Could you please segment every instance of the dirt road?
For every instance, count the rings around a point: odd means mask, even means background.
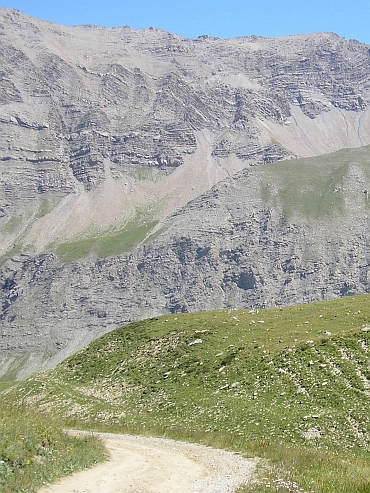
[[[102,439],[110,453],[110,460],[91,469],[77,473],[53,485],[43,487],[38,493],[222,493],[233,492],[241,485],[249,481],[255,469],[255,461],[247,460],[228,452],[197,445],[163,439],[109,434],[96,434]]]

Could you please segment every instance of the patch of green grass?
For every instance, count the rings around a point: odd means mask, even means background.
[[[341,453],[326,452],[319,449],[311,450],[301,446],[288,446],[284,444],[274,444],[268,441],[264,443],[258,443],[253,450],[265,459],[259,462],[257,469],[258,474],[254,484],[241,488],[237,493],[307,492],[324,493],[328,492],[343,493],[364,493],[370,490],[370,470],[369,457],[346,456]]]
[[[18,212],[18,215],[11,216],[5,225],[0,230],[0,235],[7,235],[18,234],[12,247],[4,254],[0,260],[0,265],[3,265],[6,259],[21,252],[27,251],[27,246],[23,242],[30,228],[30,224],[32,225],[35,221],[41,218],[53,210],[53,209],[60,201],[62,197],[58,194],[50,194],[40,203],[34,203],[25,208],[22,212]],[[20,234],[21,229],[27,224],[25,223],[29,223],[26,229]]]
[[[63,196],[56,194],[49,194],[40,204],[37,212],[35,216],[35,220],[39,219],[50,213],[58,204],[58,203],[62,200]]]
[[[1,267],[5,264],[8,259],[14,255],[16,255],[21,252],[21,246],[18,242],[17,244],[13,245],[13,247],[2,255],[0,258],[0,267]]]
[[[99,246],[98,253],[99,257],[105,257],[111,255],[117,255],[123,251],[129,250],[145,239],[146,235],[154,228],[158,221],[151,221],[151,222],[135,227],[125,229],[124,231],[118,233],[107,237],[102,240]]]
[[[162,180],[168,174],[168,170],[162,170],[155,167],[134,167],[127,170],[126,173],[133,178],[138,181],[144,181],[157,182]]]
[[[68,436],[53,421],[35,413],[35,409],[29,410],[22,406],[10,405],[2,402],[0,409],[0,489],[2,493],[19,492],[29,493],[37,491],[43,484],[50,483],[61,477],[103,461],[107,457],[104,448],[100,441],[90,436],[79,438]]]
[[[118,255],[123,252],[130,250],[144,239],[159,221],[150,221],[144,224],[136,225],[131,221],[122,231],[111,233],[106,233],[92,238],[79,240],[62,244],[57,247],[56,253],[63,261],[68,262],[84,257],[91,253],[95,254],[97,257],[102,258],[112,255]]]
[[[98,238],[92,238],[90,239],[86,239],[78,240],[61,244],[57,246],[56,251],[57,256],[62,260],[66,262],[70,262],[78,259],[88,255],[94,248],[98,242]]]
[[[11,387],[13,385],[17,383],[14,381],[7,380],[5,381],[0,381],[0,392],[1,392],[6,389]]]
[[[9,219],[1,229],[1,233],[4,235],[8,235],[14,233],[18,231],[22,223],[22,219],[18,216],[11,216]]]
[[[359,195],[355,200],[360,198],[368,203],[368,196],[363,190],[370,190],[370,157],[369,146],[358,149],[345,149],[331,154],[308,158],[284,161],[270,165],[265,166],[258,170],[263,176],[261,183],[261,197],[263,201],[276,207],[280,207],[283,214],[283,219],[286,223],[294,215],[302,215],[307,218],[316,219],[341,213],[346,201],[350,195]],[[358,168],[367,182],[362,190],[346,190],[345,180],[353,167]]]
[[[50,371],[33,377],[3,392],[4,399],[21,401],[58,415],[71,426],[120,431],[135,431],[191,440],[237,450],[248,456],[258,455],[269,461],[261,468],[260,484],[254,485],[255,491],[294,491],[293,483],[314,493],[362,491],[370,469],[370,420],[368,412],[370,388],[370,363],[369,359],[370,331],[369,294],[328,302],[266,310],[236,310],[170,315],[134,323],[106,334]],[[267,490],[267,483],[274,480],[276,488]],[[283,480],[291,489],[283,490]],[[344,474],[337,473],[341,466]]]
[[[159,220],[154,219],[160,207],[160,204],[151,204],[145,207],[137,209],[135,216],[126,224],[124,228],[118,231],[108,231],[102,232],[91,237],[61,244],[56,247],[56,253],[60,259],[66,262],[73,261],[91,254],[101,258],[113,255],[118,255],[133,248],[150,237],[151,232],[157,224]]]
[[[15,357],[14,360],[9,366],[7,370],[0,378],[0,382],[15,381],[17,375],[19,371],[20,370],[26,365],[29,355],[25,353],[26,354],[22,354]]]

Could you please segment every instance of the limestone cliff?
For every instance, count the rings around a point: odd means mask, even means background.
[[[205,36],[195,39],[187,39],[155,29],[136,31],[127,27],[109,29],[92,26],[67,27],[40,21],[13,10],[0,9],[0,39],[2,58],[0,81],[0,144],[1,252],[6,253],[15,245],[23,251],[34,252],[50,251],[51,245],[83,236],[90,237],[111,229],[121,229],[137,210],[148,205],[155,207],[157,218],[167,215],[201,194],[219,181],[250,165],[262,164],[294,156],[310,156],[370,143],[369,77],[370,65],[369,47],[353,40],[347,41],[334,34],[323,33],[273,39],[251,37],[223,40]]]
[[[160,314],[223,308],[277,306],[336,298],[370,291],[370,149],[366,147],[356,150],[341,151],[329,156],[289,161],[248,169],[217,185],[181,210],[157,225],[157,237],[130,252],[102,259],[84,259],[63,263],[53,254],[15,256],[3,265],[1,272],[2,336],[0,349],[7,362],[13,361],[14,355],[29,352],[37,365],[48,354],[48,365],[53,364],[104,332],[127,322]],[[27,368],[34,368],[29,362]]]
[[[187,39],[154,28],[138,31],[125,27],[108,29],[94,26],[67,27],[40,21],[10,9],[0,9],[0,41],[2,60],[0,75],[0,160],[1,342],[3,374],[17,354],[29,353],[33,355],[22,375],[39,367],[45,356],[51,365],[101,333],[131,320],[168,312],[227,307],[296,303],[368,291],[368,195],[369,185],[368,148],[314,161],[296,161],[296,157],[318,156],[347,147],[361,147],[370,143],[370,47],[326,33],[272,39],[249,37],[225,40],[207,37]],[[290,158],[282,164],[268,164]]]

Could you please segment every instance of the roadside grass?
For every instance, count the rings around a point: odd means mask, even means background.
[[[134,323],[106,334],[50,371],[34,376],[2,392],[2,399],[10,402],[19,401],[65,420],[65,426],[98,430],[159,435],[207,444],[240,452],[249,457],[261,457],[258,482],[248,486],[244,491],[300,491],[320,493],[350,493],[370,491],[370,418],[369,414],[370,380],[370,325],[369,294],[327,302],[265,310],[229,310],[187,314],[174,314]]]
[[[370,470],[369,457],[359,457],[355,455],[323,451],[319,449],[308,449],[302,446],[288,446],[284,444],[273,444],[267,441],[262,449],[260,444],[255,449],[259,456],[264,458],[257,466],[258,476],[253,483],[240,489],[239,493],[293,492],[318,493],[364,493],[370,491]]]
[[[34,409],[26,409],[26,407],[2,402],[0,408],[0,492],[5,493],[15,492],[29,493],[34,492],[43,485],[54,481],[59,478],[101,462],[107,458],[106,452],[102,443],[92,436],[74,437],[69,436],[62,431],[59,425],[52,420],[36,413]]]

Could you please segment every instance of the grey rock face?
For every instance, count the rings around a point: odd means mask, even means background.
[[[204,37],[192,40],[154,29],[136,31],[127,27],[110,29],[89,26],[67,27],[39,21],[12,10],[0,9],[0,39],[2,59],[0,78],[0,246],[2,254],[0,302],[2,306],[0,348],[6,370],[15,354],[32,353],[36,359],[20,376],[41,367],[44,355],[51,365],[103,332],[129,321],[162,313],[239,306],[270,306],[316,300],[368,291],[369,226],[366,190],[370,190],[366,152],[346,158],[343,169],[330,164],[334,174],[317,181],[325,162],[310,176],[303,175],[287,189],[284,184],[297,173],[292,163],[274,167],[267,163],[298,156],[315,156],[346,147],[359,147],[370,143],[370,47],[326,33],[275,39],[249,37],[226,40]],[[161,220],[152,233],[153,240],[119,255],[97,253],[88,249],[85,258],[63,264],[59,247],[73,240],[83,241],[121,233],[129,221],[140,221],[140,227],[154,220]],[[291,190],[298,189],[303,202],[293,202]],[[332,189],[322,190],[321,183],[333,183]],[[321,203],[320,211],[309,205]]]
[[[135,31],[127,27],[110,29],[91,26],[67,27],[39,21],[12,10],[2,9],[0,14],[2,65],[0,95],[0,158],[2,177],[0,192],[4,203],[2,225],[16,215],[19,226],[7,229],[8,245],[22,237],[36,219],[44,193],[64,197],[82,190],[91,191],[106,181],[110,171],[119,181],[128,167],[176,168],[186,164],[199,147],[195,133],[207,129],[209,137],[202,158],[211,155],[210,163],[218,174],[199,191],[204,192],[219,180],[249,165],[262,164],[291,156],[308,156],[369,143],[369,48],[355,41],[346,41],[333,34],[318,34],[276,39],[249,37],[226,40],[204,37],[192,40],[154,29]],[[68,232],[68,224],[58,232],[67,239],[77,234]],[[78,233],[88,226],[96,227],[97,221],[80,226]],[[149,203],[157,191],[140,200]],[[23,209],[24,199],[28,199],[28,216]],[[189,187],[187,199],[196,198]],[[118,222],[110,219],[109,226]]]
[[[161,314],[225,308],[275,306],[316,301],[370,292],[370,206],[366,191],[370,186],[370,156],[368,148],[337,153],[324,165],[315,158],[274,164],[247,170],[215,187],[158,226],[162,232],[153,242],[123,255],[88,262],[84,260],[63,264],[53,255],[15,257],[4,264],[1,273],[2,332],[1,349],[3,354],[18,354],[23,351],[42,354],[56,352],[54,363],[104,332],[127,322]],[[314,186],[316,180],[321,186]],[[307,194],[307,201],[301,199]]]

